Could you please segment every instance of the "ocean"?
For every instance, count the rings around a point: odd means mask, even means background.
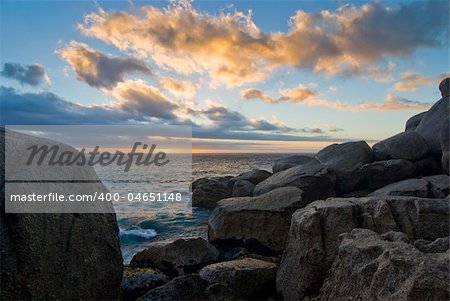
[[[184,194],[181,202],[175,203],[169,205],[157,203],[152,204],[146,203],[120,203],[114,204],[120,231],[120,238],[122,254],[124,259],[124,264],[128,264],[134,254],[145,248],[149,243],[159,240],[198,236],[206,238],[207,234],[207,223],[211,210],[207,209],[191,207],[190,202],[190,194]],[[187,186],[195,180],[204,177],[235,175],[254,169],[263,169],[271,171],[273,162],[278,159],[291,154],[193,154],[191,166],[180,164],[177,171],[172,170],[169,175],[163,176],[164,180],[153,178],[144,165],[127,173],[125,180],[121,170],[116,170],[111,167],[96,167],[99,177],[111,191],[123,194],[130,193],[130,186],[141,190],[164,191],[168,192],[176,191],[180,184]],[[192,170],[187,173],[182,173],[188,168]],[[121,180],[115,180],[117,175]],[[148,206],[153,206],[149,211]]]

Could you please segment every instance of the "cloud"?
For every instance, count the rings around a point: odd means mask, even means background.
[[[174,120],[178,117],[173,112],[179,107],[170,101],[160,92],[158,88],[150,86],[139,80],[128,80],[123,82],[119,82],[115,88],[111,90],[104,91],[119,101],[116,105],[119,109],[133,114],[139,116],[146,116],[152,118],[156,118],[168,120]]]
[[[68,46],[62,49],[58,50],[59,55],[68,62],[77,75],[78,79],[85,82],[92,87],[101,88],[112,88],[118,83],[124,81],[125,74],[138,72],[150,75],[152,72],[143,61],[131,57],[123,58],[119,58],[106,55],[99,51],[93,49],[85,44],[73,41]]]
[[[241,92],[241,97],[247,100],[253,99],[257,99],[271,103],[278,103],[282,101],[287,101],[312,106],[319,106],[342,111],[360,112],[363,111],[381,111],[414,110],[426,110],[433,104],[422,102],[409,100],[404,98],[394,96],[390,94],[387,96],[385,101],[381,103],[363,102],[355,104],[338,101],[333,101],[318,97],[318,93],[310,90],[304,86],[300,85],[298,87],[280,90],[280,97],[274,98],[257,89],[248,89]]]
[[[190,121],[172,120],[173,116],[164,114],[161,116],[170,118],[167,120],[155,119],[135,110],[141,105],[129,107],[129,103],[121,103],[110,105],[100,105],[86,106],[67,101],[52,93],[47,92],[37,93],[21,93],[12,88],[0,86],[1,125],[48,125],[129,124],[144,123],[157,124],[161,121],[171,124],[179,124],[192,125],[194,138],[238,140],[291,141],[342,141],[326,135],[314,136],[297,136],[296,131],[279,122],[272,122],[261,119],[257,120],[251,120],[239,113],[223,107],[210,107],[204,110],[198,110],[197,114],[212,121],[212,125],[208,126],[199,125]],[[128,92],[129,89],[122,89]]]
[[[249,119],[239,112],[232,110],[218,104],[210,103],[206,109],[196,111],[195,114],[208,119],[212,124],[213,127],[223,129],[229,131],[264,131],[285,132],[294,131],[294,129],[289,127],[278,121],[269,122],[269,121],[262,119]]]
[[[96,106],[85,106],[69,102],[52,93],[47,92],[37,93],[20,93],[11,88],[0,86],[1,125],[6,125],[29,124],[33,125],[62,124],[114,124],[126,122],[134,118],[129,113],[115,110],[111,108]]]
[[[44,83],[50,84],[50,80],[43,66],[39,64],[27,65],[16,63],[4,63],[2,71],[0,73],[3,77],[16,80],[23,85],[37,86]]]
[[[241,92],[241,97],[248,100],[251,99],[259,99],[271,103],[279,103],[285,101],[296,102],[300,103],[305,101],[305,100],[314,96],[318,95],[318,93],[302,85],[296,86],[298,87],[287,89],[283,89],[279,91],[280,95],[277,99],[270,96],[262,91],[254,88],[247,89]]]
[[[199,85],[195,83],[188,81],[184,81],[178,80],[172,77],[162,77],[159,82],[161,86],[172,94],[172,95],[176,97],[180,97],[184,98],[191,99],[195,96],[196,92],[199,87]]]
[[[368,3],[360,6],[346,5],[332,11],[328,10],[312,13],[299,10],[289,19],[290,29],[286,32],[264,32],[254,23],[252,14],[239,11],[214,15],[198,11],[192,7],[189,1],[177,1],[168,7],[160,9],[152,6],[140,7],[131,13],[123,12],[107,12],[101,9],[86,16],[84,23],[77,25],[82,33],[114,45],[124,51],[130,51],[141,57],[150,57],[161,67],[172,69],[182,74],[199,73],[208,73],[213,85],[223,84],[229,86],[236,86],[265,80],[275,68],[288,66],[323,73],[331,76],[339,74],[346,76],[372,76],[388,81],[394,66],[386,61],[391,56],[402,57],[412,54],[418,49],[426,47],[436,47],[446,44],[448,33],[447,18],[443,11],[448,11],[448,1],[416,1],[389,7],[377,2]],[[374,65],[381,62],[381,66]]]
[[[275,99],[270,96],[262,91],[258,89],[252,88],[244,90],[240,92],[240,94],[242,98],[247,99],[258,99],[271,103],[275,103],[279,102],[279,99]]]
[[[393,85],[393,89],[399,91],[414,91],[423,86],[428,86],[434,83],[439,83],[443,79],[449,76],[449,73],[444,73],[439,75],[435,77],[428,77],[417,73],[411,72],[404,72],[401,76],[398,82]]]

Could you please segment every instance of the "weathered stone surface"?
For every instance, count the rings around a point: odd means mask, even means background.
[[[450,97],[446,96],[434,104],[430,109],[424,116],[420,122],[415,130],[418,133],[425,139],[428,145],[430,150],[432,154],[440,155],[442,152],[440,141],[440,136],[444,126],[449,123],[449,98]]]
[[[84,214],[62,213],[27,214],[5,214],[4,160],[0,160],[1,187],[0,192],[0,255],[1,277],[0,283],[1,299],[8,300],[27,300],[31,299],[42,300],[93,300],[118,299],[120,292],[120,285],[122,278],[122,260],[119,241],[119,229],[116,222],[115,214]],[[58,145],[61,152],[68,151],[77,154],[75,149],[66,145],[21,134],[11,134],[9,142],[16,148],[16,153],[7,153],[10,159],[22,159],[27,157],[19,154],[31,145]],[[58,165],[52,168],[52,177],[64,179],[68,176],[78,179],[99,179],[91,166],[68,166],[62,167]],[[101,183],[81,184],[80,193],[89,194],[109,192]],[[0,130],[0,159],[5,157],[5,141],[4,130]],[[28,174],[28,178],[41,179],[41,174],[34,174]],[[113,211],[112,204],[104,204],[106,211]],[[61,189],[62,185],[54,185],[54,188]],[[56,191],[62,193],[66,191]]]
[[[336,180],[337,188],[339,193],[347,193],[354,190],[360,181],[357,173],[356,172],[365,164],[372,162],[373,155],[372,150],[367,143],[363,141],[351,142],[340,144],[334,144],[326,147],[317,153],[315,157],[319,162],[328,167],[331,168],[336,175]]]
[[[414,242],[414,246],[422,252],[425,253],[441,253],[445,252],[449,249],[450,237],[441,237],[443,238],[438,238],[434,241],[430,241],[422,239],[417,240]]]
[[[238,180],[234,183],[232,196],[235,197],[253,196],[253,191],[255,187],[255,184],[247,180]]]
[[[283,250],[289,228],[291,216],[294,211],[309,204],[303,199],[301,190],[294,187],[279,188],[257,197],[247,197],[226,199],[219,202],[218,206],[210,216],[208,224],[208,239],[214,243],[225,242],[229,244],[243,245],[254,251],[272,251],[279,252]]]
[[[268,171],[255,169],[254,170],[247,172],[243,173],[233,179],[237,181],[242,180],[244,180],[249,181],[255,185],[261,182],[273,174]]]
[[[400,231],[406,234],[411,241],[419,239],[432,240],[449,235],[449,199],[425,199],[410,197],[369,197],[367,198],[354,198],[344,199],[334,198],[323,201],[317,201],[302,209],[298,210],[293,214],[288,239],[277,276],[277,288],[286,300],[296,300],[317,294],[335,258],[339,244],[339,235],[355,228],[367,228],[382,234],[391,231]]]
[[[221,284],[233,289],[236,293],[245,298],[251,299],[266,298],[275,292],[275,279],[277,268],[276,264],[252,258],[245,258],[236,260],[218,263],[207,266],[200,270],[199,275],[207,282],[212,284],[216,283]]]
[[[275,161],[273,167],[272,166],[273,173],[276,173],[296,166],[299,165],[305,164],[309,162],[314,158],[313,156],[303,155],[295,155],[283,158],[282,158]]]
[[[371,193],[369,196],[381,196],[385,195],[400,196],[411,196],[425,198],[444,198],[449,195],[449,187],[450,179],[448,175],[445,174],[433,176],[414,179],[409,179],[394,183],[386,186]]]
[[[429,150],[427,143],[423,137],[414,131],[406,131],[393,136],[387,139],[381,141],[373,145],[373,150],[375,159],[379,161],[383,160],[398,159],[403,159],[413,161],[415,161],[425,157],[428,154]]]
[[[265,180],[256,185],[253,194],[256,196],[261,195],[277,188],[284,187],[296,187],[304,191],[303,198],[309,202],[319,199],[329,197],[335,195],[334,184],[335,186],[335,175],[330,169],[314,159],[308,163],[291,168],[274,174]]]
[[[169,281],[168,277],[162,273],[153,269],[149,268],[137,268],[125,267],[122,283],[123,300],[134,300],[138,298],[148,291],[165,283]]]
[[[413,162],[401,159],[396,160],[378,161],[362,166],[359,172],[360,181],[361,188],[367,188],[370,190],[375,190],[385,186],[389,184],[397,182],[406,179],[414,177],[416,171],[416,167]]]
[[[152,243],[144,250],[134,255],[130,263],[130,267],[147,267],[156,268],[172,278],[194,272],[206,265],[214,262],[218,259],[219,251],[207,241],[202,238],[186,238],[184,239],[178,239],[174,241],[165,240]]]
[[[168,301],[191,300],[201,301],[202,300],[207,300],[207,297],[205,293],[206,284],[198,274],[192,274],[188,275],[182,276],[173,279],[165,284],[149,291],[137,300],[144,301]]]
[[[415,130],[418,125],[424,116],[425,116],[426,112],[422,112],[413,116],[407,120],[405,128],[405,131],[411,131]]]
[[[424,254],[411,245],[399,241],[393,242],[384,240],[375,232],[365,229],[355,229],[341,236],[342,242],[333,265],[330,271],[329,276],[322,287],[320,300],[437,300],[447,300],[450,295],[448,284],[449,279],[448,268],[449,261],[448,254]]]
[[[216,206],[218,201],[222,199],[228,198],[232,196],[233,186],[235,181],[234,177],[229,176],[225,177],[202,178],[197,180],[192,183],[192,206],[200,207],[213,208]]]

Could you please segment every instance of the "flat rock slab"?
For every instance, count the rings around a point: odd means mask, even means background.
[[[257,197],[246,197],[225,199],[219,202],[218,207],[214,210],[209,219],[208,226],[208,237],[210,241],[214,243],[241,244],[249,248],[256,248],[255,252],[268,251],[281,252],[284,248],[285,243],[290,224],[291,215],[297,209],[305,206],[309,203],[303,199],[301,190],[294,187],[279,188]]]

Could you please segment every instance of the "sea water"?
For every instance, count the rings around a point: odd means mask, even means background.
[[[184,194],[181,202],[173,202],[169,204],[135,202],[131,203],[123,202],[114,203],[120,232],[120,239],[122,252],[125,264],[129,263],[133,255],[143,249],[152,242],[159,240],[198,236],[206,238],[207,234],[207,223],[211,210],[209,209],[191,207],[190,200],[190,194]],[[125,194],[129,192],[131,187],[137,187],[145,191],[159,191],[170,192],[175,191],[180,184],[188,186],[196,179],[204,177],[235,175],[254,169],[262,169],[271,171],[274,160],[290,155],[288,154],[193,154],[192,159],[192,165],[182,164],[178,166],[180,172],[172,171],[161,179],[153,177],[147,166],[135,166],[127,173],[125,178],[122,170],[109,166],[105,167],[97,166],[96,170],[100,178],[111,191]],[[183,173],[187,168],[193,169]],[[149,206],[153,206],[151,210],[147,210]]]

